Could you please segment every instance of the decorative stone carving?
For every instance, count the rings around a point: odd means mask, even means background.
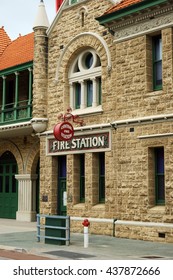
[[[131,18],[119,23],[120,22],[113,23],[115,24],[111,26],[110,30],[114,31],[115,35],[115,42],[122,41],[144,34],[156,31],[165,28],[173,26],[173,6],[171,6],[171,7],[163,9],[157,10],[159,11],[152,12],[142,15]]]

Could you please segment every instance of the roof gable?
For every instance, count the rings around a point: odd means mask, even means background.
[[[34,53],[34,33],[31,33],[24,36],[20,36],[15,40],[10,43],[5,49],[0,58],[0,71],[9,68],[19,65],[29,62],[33,61]]]
[[[69,8],[69,9],[74,7],[75,5],[80,4],[86,4],[84,3],[88,1],[86,0],[74,0],[74,3],[73,1],[69,2],[69,0],[65,0],[61,2],[61,4],[58,9],[55,17],[49,28],[47,29],[47,33],[49,37],[51,33],[54,28],[55,27],[57,23],[59,18],[60,18],[63,11],[65,9]],[[111,3],[110,4],[111,6],[115,5],[115,1],[118,1],[116,0],[104,0]],[[91,0],[93,1],[95,0]]]
[[[9,37],[4,29],[4,27],[1,27],[0,30],[0,56],[1,56],[6,47],[10,44],[11,41],[10,37]]]

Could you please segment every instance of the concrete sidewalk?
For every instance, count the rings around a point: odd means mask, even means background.
[[[41,242],[37,242],[36,233],[36,223],[19,222],[15,220],[0,219],[0,249],[13,250],[44,256],[54,259],[63,259],[80,260],[84,259],[89,260],[128,260],[132,259],[144,260],[149,259],[168,260],[173,260],[173,244],[160,243],[120,238],[110,237],[111,236],[89,235],[89,247],[84,249],[84,243],[83,234],[71,234],[70,246],[62,245],[57,245],[45,244],[43,239]]]

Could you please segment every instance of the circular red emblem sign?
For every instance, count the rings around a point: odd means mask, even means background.
[[[54,137],[59,141],[68,141],[72,139],[74,135],[74,130],[72,125],[70,124],[72,123],[66,122],[62,122],[57,124],[54,126],[53,134],[54,132]]]

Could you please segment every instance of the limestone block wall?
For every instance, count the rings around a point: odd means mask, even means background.
[[[69,66],[77,54],[87,47],[91,47],[95,49],[101,59],[102,71],[102,106],[104,113],[99,115],[85,116],[85,124],[107,122],[107,118],[111,119],[112,114],[112,121],[116,102],[111,92],[111,88],[115,89],[113,73],[112,71],[109,77],[107,67],[108,63],[105,49],[99,40],[90,33],[92,33],[101,37],[105,41],[110,53],[110,56],[115,57],[115,47],[113,44],[113,37],[104,27],[99,25],[99,23],[94,19],[101,14],[112,5],[109,1],[100,0],[96,1],[85,1],[73,7],[68,8],[63,11],[61,16],[58,18],[57,23],[49,35],[49,43],[48,47],[49,49],[48,58],[49,62],[48,73],[48,93],[47,98],[49,125],[48,129],[52,129],[53,125],[57,122],[57,115],[61,112],[66,112],[66,110],[69,106],[70,102],[69,91],[70,93],[70,87],[68,77]],[[83,26],[81,19],[80,12],[83,8],[85,16]],[[64,54],[59,67],[58,66],[59,61],[63,52]]]
[[[173,188],[172,184],[173,156],[173,137],[163,135],[172,131],[173,121],[165,118],[157,121],[137,122],[128,124],[128,119],[133,119],[156,115],[172,114],[172,102],[173,98],[172,83],[172,67],[173,63],[172,54],[172,28],[162,29],[163,51],[163,89],[159,91],[152,91],[152,55],[151,34],[144,35],[121,43],[115,43],[113,37],[104,27],[99,25],[95,18],[103,13],[110,5],[109,1],[94,1],[90,0],[64,10],[48,36],[48,83],[45,102],[47,115],[49,120],[47,130],[51,131],[57,122],[57,115],[62,112],[64,113],[69,106],[69,88],[68,73],[69,67],[74,58],[79,52],[87,47],[91,47],[96,50],[101,60],[102,72],[102,113],[85,116],[85,123],[89,126],[123,120],[127,120],[125,124],[110,128],[112,137],[111,144],[111,151],[105,152],[106,172],[106,193],[105,204],[98,203],[98,194],[96,176],[97,171],[95,154],[91,152],[86,153],[85,167],[86,189],[85,203],[79,203],[78,180],[76,175],[77,163],[73,155],[67,154],[67,215],[74,216],[100,218],[134,221],[168,223],[173,223]],[[57,189],[58,185],[57,178],[57,156],[46,156],[46,135],[40,137],[40,162],[41,214],[57,214]],[[172,242],[172,228],[143,227],[132,225],[117,225],[114,230],[113,224],[91,222],[90,233],[114,235],[120,237]],[[165,206],[155,206],[153,148],[164,146],[165,158]],[[99,35],[105,42],[110,54],[112,70],[108,71],[108,58],[104,47],[98,38],[91,33]],[[72,221],[71,226],[71,231],[82,232],[81,221]],[[84,6],[86,11],[83,25],[79,12]],[[160,135],[164,136],[140,138],[145,135]],[[48,201],[42,201],[43,196],[48,196]],[[42,105],[41,100],[38,106]]]
[[[172,103],[172,53],[172,27],[162,30],[163,58],[162,57],[163,74],[163,90],[153,91],[152,86],[152,44],[151,39],[153,34],[149,34],[116,44],[116,56],[115,60],[116,68],[116,100],[117,102],[116,107],[117,119],[124,119],[142,116],[147,116],[159,114],[171,113]]]

